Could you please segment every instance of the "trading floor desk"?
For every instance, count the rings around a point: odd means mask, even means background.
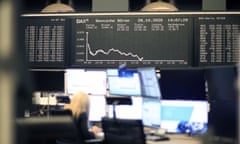
[[[35,141],[36,140],[43,140],[47,142],[48,138],[50,138],[50,140],[55,139],[55,137],[59,137],[64,136],[64,137],[69,136],[69,137],[76,136],[73,134],[77,133],[74,131],[76,130],[71,118],[69,117],[48,117],[50,118],[42,117],[33,117],[31,118],[21,118],[16,120],[19,132],[25,132],[26,128],[31,140]],[[167,135],[170,139],[171,140],[161,141],[152,141],[146,140],[146,144],[202,144],[199,138],[194,136],[189,136],[185,134],[167,134]],[[104,135],[100,135],[102,136],[97,139],[96,139],[91,142],[96,142],[99,144],[101,143],[104,144]],[[20,137],[18,138],[21,138],[21,134]]]
[[[164,141],[146,141],[146,144],[202,144],[201,140],[198,138],[193,137],[185,135],[179,134],[168,134],[170,135],[166,135],[170,138],[170,140]]]
[[[146,144],[203,144],[200,138],[195,137],[193,136],[189,136],[185,134],[167,134],[167,135],[170,139],[171,140],[158,141],[154,141],[146,140]],[[99,139],[96,141],[104,141],[104,137],[100,136],[96,139]]]
[[[169,134],[165,134],[168,137],[162,137],[161,134],[164,134],[162,131],[154,128],[147,127],[143,127],[142,122],[141,120],[116,119],[103,118],[105,119],[102,119],[101,127],[102,125],[103,134],[101,135],[104,142],[111,144],[116,144],[114,143],[120,144],[124,143],[129,144],[137,144],[141,143],[152,144],[202,144],[201,141],[200,136],[195,135],[181,134],[172,134],[174,133]]]
[[[170,137],[170,140],[162,141],[151,141],[147,140],[146,143],[147,144],[203,144],[200,139],[196,139],[192,137],[184,136],[183,135],[175,136],[172,135],[168,137]],[[91,142],[96,141],[101,143],[104,144],[103,139],[98,139],[100,140],[95,139],[97,140],[90,140]],[[103,142],[100,142],[101,141]]]

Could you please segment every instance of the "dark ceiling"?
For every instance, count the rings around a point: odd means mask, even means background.
[[[22,0],[22,12],[24,13],[33,12],[35,13],[40,12],[43,8],[49,4],[54,3],[57,1],[55,0]],[[182,11],[201,11],[202,7],[202,0],[175,0],[175,4],[178,9]],[[92,6],[92,0],[72,0],[72,2],[74,9],[78,12],[91,12]],[[139,11],[141,8],[145,6],[146,0],[129,0],[129,11]],[[240,9],[240,1],[238,0],[226,0],[226,9],[229,11],[239,11]],[[68,4],[69,0],[61,0],[62,2]],[[152,0],[152,2],[156,1],[157,0]],[[166,1],[168,0],[164,0]]]

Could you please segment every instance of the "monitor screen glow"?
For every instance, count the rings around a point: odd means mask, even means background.
[[[108,70],[107,74],[107,78],[108,82],[109,90],[110,95],[128,96],[141,96],[141,84],[140,80],[139,73],[135,71],[134,72],[126,73],[120,73],[116,71],[112,70],[110,71]]]
[[[166,129],[168,133],[184,133],[197,134],[206,132],[207,128],[208,118],[208,102],[203,100],[202,101],[198,100],[161,100],[161,128]]]
[[[68,69],[70,70],[66,70],[65,77],[66,83],[65,81],[66,93],[69,94],[73,94],[80,91],[84,92],[88,94],[95,95],[105,95],[106,93],[107,88],[106,87],[106,71],[102,70],[93,70],[75,69]]]
[[[116,111],[116,116],[117,118],[126,119],[142,119],[142,97],[134,96],[131,97],[132,101],[132,105],[116,105],[115,109]],[[113,106],[111,105],[108,106],[109,113],[109,117],[112,118],[113,116]]]
[[[144,97],[142,103],[142,118],[143,124],[145,127],[156,128],[160,128],[161,118],[161,108],[160,99],[158,98],[150,98]]]
[[[106,103],[105,96],[101,95],[92,95],[88,96],[90,97],[90,105],[89,120],[91,122],[100,122],[102,118],[102,117],[106,116]]]
[[[155,68],[153,67],[141,67],[143,68],[138,68],[138,71],[140,75],[141,80],[142,96],[151,97],[161,98],[161,94],[159,82],[157,77]]]

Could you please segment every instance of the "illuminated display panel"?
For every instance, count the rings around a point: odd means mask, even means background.
[[[94,122],[100,122],[102,118],[102,117],[106,116],[106,103],[105,96],[103,95],[90,95],[90,108],[89,117],[89,121]]]
[[[88,94],[93,95],[105,95],[106,93],[106,74],[105,70],[93,70],[75,69],[67,69],[65,73],[65,81],[66,93],[69,94],[73,94],[77,92],[82,91]]]
[[[142,119],[142,97],[133,97],[135,96],[131,97],[132,101],[132,105],[116,105],[115,109],[116,113],[116,117],[122,119]],[[113,118],[113,106],[109,105],[111,106],[108,106],[109,113],[109,117]]]
[[[141,81],[142,96],[151,97],[161,98],[161,91],[158,78],[157,79],[156,71],[154,67],[145,67],[143,68],[138,68],[138,72],[140,73]]]
[[[196,101],[190,100],[161,100],[161,128],[165,129],[169,133],[182,133],[197,134],[204,133],[207,131],[208,127],[208,103],[205,99],[205,101],[199,101],[201,100]]]
[[[148,13],[144,12],[126,13],[79,13],[57,14],[25,14],[21,15],[20,24],[21,29],[20,42],[20,47],[26,51],[26,58],[32,68],[103,68],[116,67],[125,62],[131,68],[150,66],[160,68],[184,67],[201,66],[232,65],[239,61],[238,48],[240,12],[219,12],[154,12]]]
[[[142,101],[142,117],[143,125],[147,127],[154,128],[160,128],[161,120],[161,108],[160,99],[158,98],[150,98],[144,97]]]
[[[141,83],[139,73],[136,71],[121,71],[109,69],[107,73],[107,80],[109,89],[109,93],[110,95],[127,96],[141,96]]]

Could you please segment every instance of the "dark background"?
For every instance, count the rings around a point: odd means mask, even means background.
[[[23,13],[27,13],[31,12],[35,13],[40,12],[43,8],[49,4],[54,3],[57,1],[55,0],[22,0],[22,3]],[[198,11],[202,10],[202,0],[175,0],[175,4],[177,8],[181,11]],[[91,12],[92,8],[92,0],[72,0],[73,6],[74,9],[78,12]],[[129,11],[138,11],[145,6],[146,0],[129,0]],[[226,10],[229,11],[233,11],[240,10],[240,1],[238,0],[226,0]],[[62,0],[62,4],[63,3],[69,4],[69,0]],[[169,1],[167,0],[162,0],[167,2]],[[156,1],[157,0],[152,0],[152,2]]]

